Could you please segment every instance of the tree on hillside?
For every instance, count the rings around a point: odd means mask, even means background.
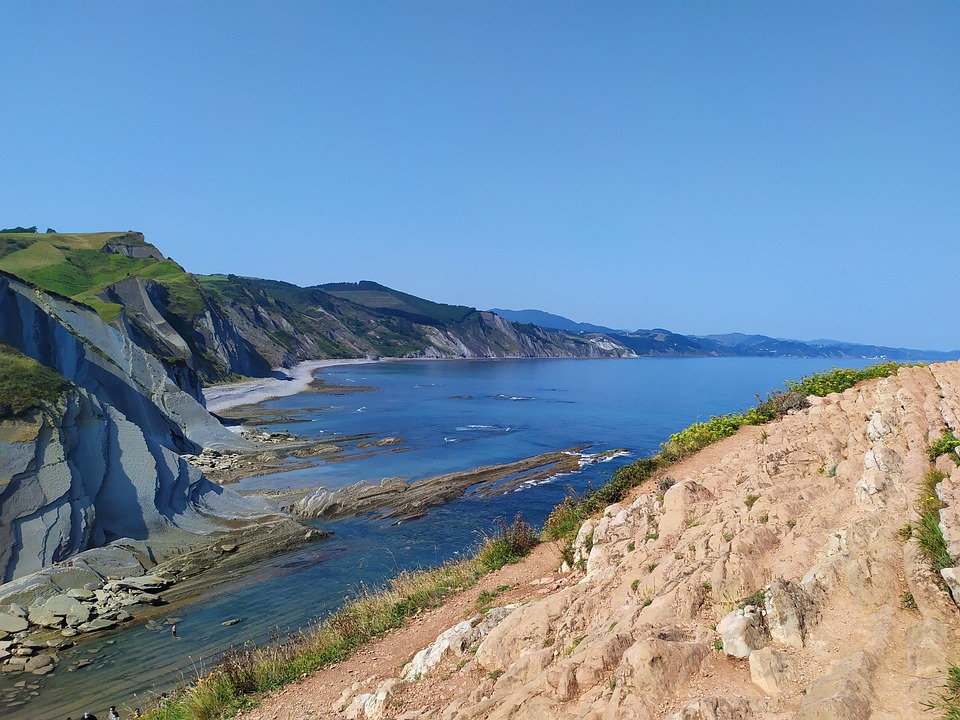
[[[37,226],[32,226],[28,228],[18,226],[14,228],[9,228],[0,230],[0,233],[37,233],[38,231]]]

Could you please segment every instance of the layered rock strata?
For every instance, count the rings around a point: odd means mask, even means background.
[[[918,519],[914,509],[924,476],[932,467],[926,448],[947,428],[957,430],[960,412],[960,366],[952,363],[901,370],[898,375],[820,399],[811,397],[811,407],[763,427],[751,427],[671,468],[656,484],[627,501],[611,506],[578,537],[579,566],[569,570],[580,581],[510,613],[475,648],[476,688],[444,707],[409,707],[402,688],[386,688],[396,697],[390,704],[352,705],[354,715],[442,719],[609,718],[692,720],[758,718],[805,720],[874,720],[924,716],[923,702],[935,696],[948,664],[960,660],[960,616],[952,598],[904,528]],[[937,491],[950,503],[941,516],[943,530],[954,545],[960,533],[953,504],[960,482],[960,469],[946,456],[936,466],[947,474]]]
[[[576,449],[546,453],[515,462],[481,467],[477,469],[435,476],[411,483],[397,478],[387,478],[377,485],[362,481],[350,486],[332,491],[322,487],[311,494],[290,503],[290,511],[298,517],[331,519],[370,514],[399,521],[420,517],[432,508],[460,497],[472,488],[475,492],[507,493],[523,483],[536,483],[559,474],[575,471],[585,464],[601,461],[624,451],[618,450],[586,456]]]
[[[273,514],[266,505],[218,488],[179,456],[185,452],[198,452],[204,447],[222,450],[249,448],[253,445],[222,426],[194,397],[177,386],[157,359],[143,351],[124,332],[103,323],[92,310],[43,292],[8,277],[0,276],[0,339],[75,384],[60,400],[19,416],[0,420],[0,581],[10,581],[121,537],[145,543],[144,552],[155,555],[152,563],[202,536]]]

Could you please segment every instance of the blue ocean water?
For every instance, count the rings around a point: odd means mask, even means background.
[[[712,415],[745,409],[783,381],[835,366],[863,366],[864,362],[836,363],[820,359],[725,359],[555,360],[388,362],[326,368],[319,377],[331,384],[373,386],[375,390],[334,395],[308,393],[269,402],[266,407],[302,420],[267,427],[332,441],[356,435],[402,438],[403,445],[372,449],[347,449],[356,458],[241,482],[242,489],[338,487],[362,480],[377,482],[389,476],[410,480],[524,458],[548,451],[584,446],[591,453],[622,448],[632,454],[515,492],[489,497],[474,493],[429,512],[425,517],[398,524],[358,518],[316,525],[334,532],[333,538],[267,562],[246,576],[216,588],[191,606],[177,609],[179,640],[140,625],[62,652],[63,669],[88,656],[95,663],[74,673],[59,671],[40,680],[41,697],[11,708],[0,698],[4,718],[46,720],[91,710],[97,715],[112,703],[130,709],[210,668],[215,656],[230,646],[248,641],[261,642],[299,627],[338,606],[345,596],[379,583],[400,570],[439,563],[473,547],[502,518],[510,519],[518,511],[538,525],[569,490],[602,484],[618,466],[652,452],[672,433]],[[10,690],[14,677],[0,677],[0,692]],[[225,628],[221,622],[239,617],[242,623]]]

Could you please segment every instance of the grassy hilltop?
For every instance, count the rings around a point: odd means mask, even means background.
[[[110,322],[119,315],[122,305],[103,300],[99,295],[112,284],[135,275],[153,280],[170,289],[184,307],[193,306],[199,311],[201,299],[189,275],[174,260],[166,259],[137,233],[105,233],[84,234],[36,233],[0,233],[0,268],[46,290],[71,298],[96,310],[106,322]],[[118,246],[110,242],[119,239],[127,248],[143,248],[145,257],[131,257],[111,249]]]

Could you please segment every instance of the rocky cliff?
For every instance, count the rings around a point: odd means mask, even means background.
[[[0,580],[7,581],[120,537],[139,542],[144,555],[168,556],[176,545],[242,520],[265,515],[266,509],[212,484],[178,455],[207,447],[223,449],[246,447],[246,443],[211,416],[194,397],[177,386],[160,360],[145,352],[122,331],[103,322],[92,310],[5,276],[0,277],[0,339],[74,384],[58,401],[45,403],[13,417],[0,418]]]
[[[511,323],[492,313],[481,313],[472,308],[435,303],[369,282],[303,288],[289,283],[228,275],[196,276],[189,273],[136,232],[72,234],[0,233],[0,269],[50,292],[61,294],[95,309],[103,320],[126,333],[141,347],[162,360],[170,377],[200,401],[200,382],[222,381],[240,376],[267,377],[273,368],[290,366],[300,361],[331,358],[397,357],[618,357],[634,355],[625,345],[608,339],[596,342],[571,334],[547,331],[534,326]]]
[[[925,717],[923,703],[936,696],[948,665],[960,659],[960,615],[955,600],[916,541],[917,509],[932,467],[927,451],[944,430],[960,426],[960,364],[900,369],[899,374],[820,399],[810,398],[811,406],[763,427],[750,427],[672,467],[627,501],[608,507],[601,518],[586,522],[577,537],[575,566],[561,582],[543,578],[555,591],[512,610],[459,663],[447,662],[444,679],[397,672],[394,680],[357,683],[343,691],[340,716],[465,719],[576,718],[708,720],[760,718],[806,720],[870,720]],[[941,500],[940,523],[952,558],[960,554],[960,520],[956,513],[960,471],[949,452],[934,464],[944,477],[936,489]],[[452,652],[449,642],[429,652]],[[946,569],[942,576],[953,584],[954,571]],[[445,688],[460,687],[453,698]]]

